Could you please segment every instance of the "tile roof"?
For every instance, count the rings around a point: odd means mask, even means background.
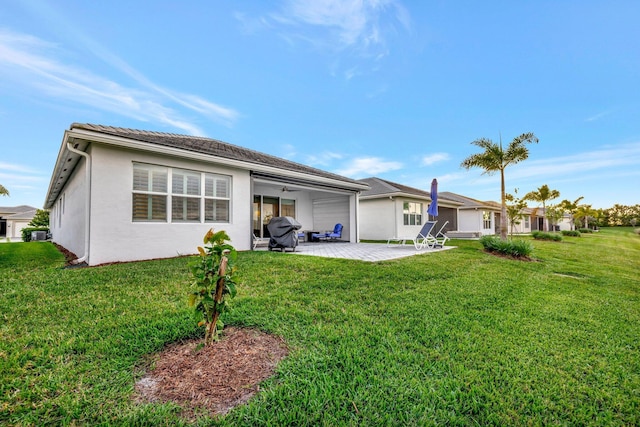
[[[125,128],[93,124],[73,123],[70,130],[86,130],[166,147],[170,147],[203,154],[260,165],[266,165],[289,171],[298,172],[353,184],[360,184],[356,180],[267,154],[210,138],[168,133]]]
[[[10,207],[0,207],[0,213],[7,214],[16,214],[26,212],[33,210],[34,210],[35,212],[36,208],[28,205],[18,205],[20,206]]]
[[[407,186],[375,177],[371,177],[369,178],[361,179],[360,182],[363,182],[369,185],[370,189],[362,192],[361,197],[398,194],[401,193],[407,195],[411,195],[430,199],[430,192]]]
[[[455,201],[464,204],[459,208],[461,209],[482,208],[501,209],[501,204],[493,201],[481,201],[461,195],[454,193],[444,191],[446,192],[439,192],[439,196],[446,199]]]

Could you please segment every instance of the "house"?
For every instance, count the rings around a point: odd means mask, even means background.
[[[321,231],[332,229],[337,222],[344,224],[343,240],[358,242],[358,192],[369,189],[365,183],[245,148],[208,138],[98,125],[73,123],[64,134],[44,205],[50,212],[50,227],[53,241],[79,256],[78,260],[93,265],[114,262],[170,257],[195,253],[207,229],[225,230],[237,250],[251,250],[253,236],[268,237],[267,223],[273,216],[293,216],[305,231]]]
[[[360,227],[360,238],[368,240],[386,240],[392,237],[406,237],[417,236],[428,217],[427,209],[431,199],[429,192],[375,177],[359,180],[370,187],[360,194],[360,215],[359,219]],[[449,221],[444,231],[457,230],[458,224],[457,209],[462,203],[451,200],[439,193],[438,202],[438,217],[439,225]]]
[[[458,219],[457,230],[447,233],[450,238],[477,238],[486,235],[500,234],[500,218],[501,206],[499,203],[491,201],[481,201],[451,192],[439,192],[439,197],[456,202],[460,203],[458,210]]]
[[[5,239],[19,241],[22,239],[22,229],[27,227],[34,217],[37,209],[31,206],[24,205],[13,207],[0,207],[0,238]]]

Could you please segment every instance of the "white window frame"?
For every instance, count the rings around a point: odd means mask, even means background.
[[[403,225],[422,225],[423,209],[423,202],[419,202],[403,201]],[[407,209],[405,209],[405,205],[408,205]]]
[[[132,170],[139,168],[152,172],[156,171],[166,173],[166,192],[153,191],[153,177],[149,179],[147,190],[133,188],[136,183],[132,183],[132,193],[165,197],[165,218],[161,220],[157,219],[133,219],[134,208],[132,204],[132,221],[137,223],[142,222],[191,223],[231,223],[232,213],[231,195],[232,191],[232,176],[199,171],[148,164],[137,162],[133,162]],[[208,201],[221,201],[226,203],[226,214],[226,218],[207,219],[206,205]],[[174,217],[174,206],[175,202],[182,202],[182,215]],[[213,178],[213,194],[207,194],[206,182]],[[193,215],[194,211],[188,209],[188,205],[193,203],[197,201],[197,218]],[[217,182],[221,180],[224,184],[224,194],[218,194]],[[174,188],[175,181],[181,174],[183,181],[180,188]],[[189,177],[193,178],[197,176],[198,189],[191,185],[194,181],[189,182]]]

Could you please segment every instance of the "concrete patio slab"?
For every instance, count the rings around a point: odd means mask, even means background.
[[[300,255],[316,256],[332,258],[352,259],[373,262],[397,259],[421,254],[438,252],[455,248],[455,246],[447,246],[440,248],[418,250],[412,245],[393,244],[388,246],[386,243],[360,243],[338,242],[303,242],[298,245],[293,252],[291,248],[286,249],[287,253],[294,253]],[[265,246],[256,250],[268,250]]]

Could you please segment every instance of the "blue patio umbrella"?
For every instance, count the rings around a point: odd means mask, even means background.
[[[427,211],[428,214],[433,216],[436,217],[438,216],[438,202],[437,185],[438,187],[437,179],[434,178],[432,181],[431,186],[430,196],[432,201],[429,205]]]

